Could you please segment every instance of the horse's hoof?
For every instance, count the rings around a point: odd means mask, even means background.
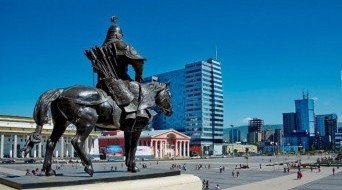
[[[138,167],[128,167],[127,170],[129,172],[135,173],[140,171]]]
[[[90,175],[92,177],[93,177],[93,173],[94,173],[93,169],[91,167],[87,168],[89,167],[85,167],[84,170],[84,171]]]
[[[47,176],[56,176],[56,174],[55,170],[48,170],[50,171],[46,171],[45,174]]]

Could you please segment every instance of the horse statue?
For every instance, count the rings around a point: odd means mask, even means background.
[[[52,133],[46,143],[46,153],[42,169],[45,170],[46,176],[57,175],[52,168],[52,157],[53,151],[58,141],[70,124],[76,125],[76,135],[72,138],[71,143],[81,159],[85,172],[92,176],[94,172],[91,160],[84,149],[84,142],[95,127],[107,130],[120,130],[124,131],[125,147],[126,158],[125,162],[128,172],[135,172],[139,171],[135,162],[135,155],[139,138],[142,130],[147,126],[149,121],[155,114],[155,109],[160,110],[167,116],[172,115],[171,96],[168,85],[157,82],[141,83],[125,81],[131,91],[135,91],[135,96],[129,105],[124,107],[115,100],[115,97],[110,96],[104,91],[100,89],[91,87],[77,85],[62,89],[55,89],[47,91],[40,96],[35,106],[33,115],[36,125],[35,132],[31,134],[23,149],[21,149],[25,154],[29,153],[36,143],[40,143],[43,125],[47,124],[49,120],[49,110],[51,110],[51,114],[53,125]]]

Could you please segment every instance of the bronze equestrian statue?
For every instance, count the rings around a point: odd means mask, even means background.
[[[43,125],[49,122],[48,112],[50,108],[53,124],[53,130],[51,135],[46,144],[46,153],[43,166],[46,176],[55,175],[55,171],[51,168],[53,151],[59,139],[63,134],[67,127],[71,124],[76,125],[76,133],[71,142],[85,167],[85,171],[92,176],[93,172],[92,162],[84,149],[84,142],[95,127],[97,127],[108,130],[121,130],[125,131],[126,162],[127,170],[131,172],[139,171],[135,163],[135,154],[138,140],[143,129],[148,125],[149,119],[142,116],[137,116],[133,119],[130,115],[137,115],[140,113],[128,113],[121,109],[116,102],[101,89],[83,86],[74,86],[64,89],[56,89],[48,91],[41,95],[36,104],[33,116],[37,125],[35,131],[30,137],[22,151],[29,153],[36,143],[40,142]],[[170,102],[170,94],[168,86],[162,83],[154,82],[140,84],[136,82],[127,83],[131,89],[137,88],[141,90],[141,95],[134,98],[140,99],[139,112],[145,111],[149,117],[153,117],[153,110],[149,110],[149,108],[157,107],[161,109],[165,115],[170,116],[172,113],[172,108]]]
[[[96,47],[86,51],[85,53],[92,63],[94,68],[98,75],[99,81],[96,88],[78,85],[62,89],[56,89],[50,90],[42,94],[38,100],[34,110],[33,117],[37,125],[34,134],[33,132],[22,150],[26,154],[30,152],[36,143],[40,142],[43,125],[49,121],[48,113],[50,109],[54,128],[51,135],[46,144],[46,153],[43,166],[46,176],[55,175],[55,171],[51,168],[53,151],[59,139],[63,134],[68,126],[72,124],[76,126],[76,133],[71,142],[85,167],[84,170],[92,177],[94,172],[91,160],[84,150],[84,142],[95,127],[107,130],[124,130],[126,162],[128,172],[136,172],[140,169],[136,168],[135,157],[137,145],[141,132],[156,113],[153,108],[160,110],[167,116],[172,115],[171,95],[169,88],[166,84],[157,82],[139,83],[142,79],[142,68],[144,59],[134,50],[134,48],[121,40],[122,35],[122,31],[116,24],[118,18],[112,17],[114,25],[109,28],[106,39],[102,47]],[[132,64],[136,72],[136,81],[131,81],[127,73],[127,68],[128,64]]]

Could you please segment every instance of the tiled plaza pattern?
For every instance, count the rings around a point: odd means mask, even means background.
[[[270,189],[274,190],[297,189],[312,189],[316,190],[321,189],[341,189],[342,185],[342,168],[338,169],[337,168],[334,176],[332,174],[332,167],[322,167],[320,173],[315,168],[312,173],[309,169],[302,169],[303,174],[303,178],[300,180],[297,179],[297,169],[291,169],[289,173],[284,173],[282,165],[270,166],[265,165],[281,163],[285,161],[290,162],[301,159],[303,163],[313,163],[318,157],[299,157],[294,156],[285,158],[279,157],[250,157],[249,162],[250,169],[238,169],[240,173],[239,177],[233,177],[232,172],[237,165],[246,164],[246,159],[241,157],[229,158],[204,159],[165,161],[151,161],[139,162],[140,169],[142,162],[146,164],[147,168],[141,168],[142,172],[151,168],[154,168],[170,170],[171,165],[174,164],[181,166],[186,165],[186,171],[182,171],[183,174],[192,174],[199,177],[202,181],[204,179],[209,181],[209,189],[214,190],[217,183],[221,189],[228,189],[243,190],[248,189],[259,190],[265,190]],[[33,169],[37,167],[40,168],[42,164],[17,164],[15,165],[8,164],[4,165],[0,165],[0,175],[3,173],[20,175],[24,175],[24,171],[28,168]],[[125,171],[126,167],[121,167],[122,163],[120,162],[105,162],[101,163],[94,163],[95,171],[107,171],[111,169],[111,166],[117,167],[118,171]],[[71,164],[66,164],[63,170],[58,170],[57,172],[62,173],[65,171],[72,170],[80,172],[83,171],[83,167],[76,168],[71,166]],[[219,167],[225,167],[225,171],[220,174]],[[196,169],[196,165],[203,165],[200,170]],[[0,189],[5,189],[1,185]],[[263,168],[260,169],[260,163]],[[207,168],[209,164],[211,168]]]

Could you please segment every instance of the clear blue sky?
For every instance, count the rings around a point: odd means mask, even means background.
[[[282,124],[282,112],[294,112],[294,100],[301,98],[303,90],[309,92],[311,98],[317,99],[315,106],[315,114],[337,113],[342,119],[342,99],[341,82],[342,56],[342,1],[322,0],[281,0],[277,1],[239,0],[186,0],[158,1],[154,0],[134,1],[103,0],[89,1],[51,0],[20,1],[4,0],[0,4],[1,41],[0,52],[1,62],[0,81],[0,114],[31,116],[36,101],[40,94],[49,89],[70,86],[76,84],[93,85],[93,75],[90,63],[84,55],[83,50],[102,43],[110,23],[110,16],[115,15],[119,17],[119,24],[123,30],[125,41],[131,43],[139,53],[148,58],[145,67],[144,76],[146,76],[183,68],[185,64],[215,56],[215,46],[218,50],[218,58],[222,65],[225,105],[225,127],[231,124],[242,125],[245,118],[259,117],[267,124]]]

